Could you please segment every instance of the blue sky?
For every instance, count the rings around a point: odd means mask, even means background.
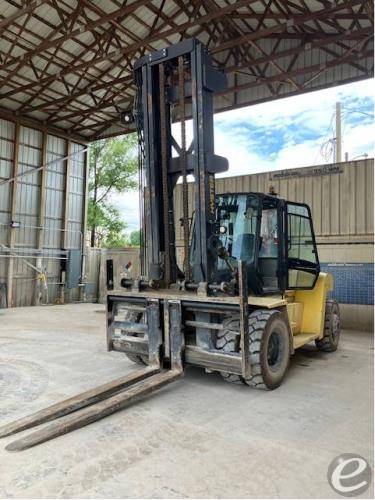
[[[231,176],[328,163],[333,162],[332,149],[328,140],[334,137],[334,119],[335,103],[340,100],[342,107],[342,130],[343,140],[342,157],[346,151],[350,160],[365,154],[374,157],[374,129],[373,125],[374,101],[374,79],[359,82],[252,106],[215,115],[215,152],[228,158],[230,167],[228,172],[220,176]],[[130,231],[138,228],[138,193],[127,193],[115,196],[114,200],[122,213]],[[179,136],[177,125],[175,136]]]

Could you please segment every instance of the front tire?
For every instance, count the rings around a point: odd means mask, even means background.
[[[254,388],[266,390],[271,390],[279,387],[283,380],[289,366],[290,348],[289,326],[284,315],[279,310],[266,310],[260,309],[252,312],[249,316],[249,348],[250,354],[251,376],[250,380],[244,380],[241,376],[224,372],[220,372],[225,380],[234,383],[244,383]],[[223,322],[224,329],[218,332],[216,347],[225,352],[239,352],[239,338],[240,325],[239,316],[228,318]]]
[[[332,352],[336,351],[339,343],[340,335],[341,331],[340,324],[340,312],[338,304],[335,300],[329,300],[326,302],[325,315],[323,338],[315,341],[317,349],[321,351],[328,352]]]

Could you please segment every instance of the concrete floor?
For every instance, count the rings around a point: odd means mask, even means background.
[[[101,421],[35,448],[19,453],[7,453],[3,447],[15,438],[5,438],[0,444],[0,497],[67,498],[124,498],[133,497],[182,498],[187,497],[210,498],[262,497],[271,498],[336,498],[326,479],[327,467],[334,457],[344,452],[360,453],[372,463],[373,449],[373,346],[371,333],[344,332],[340,348],[335,354],[318,353],[313,346],[299,351],[293,358],[288,376],[281,388],[272,392],[261,392],[225,383],[217,374],[207,375],[201,370],[190,368],[183,379],[139,403]],[[107,353],[105,349],[105,325],[102,305],[86,304],[8,310],[0,313],[0,424],[6,422],[131,371],[135,366],[120,353]],[[364,498],[371,498],[374,492],[367,490]]]

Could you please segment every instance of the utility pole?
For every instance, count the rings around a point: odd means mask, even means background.
[[[336,102],[336,125],[335,156],[335,162],[338,162],[337,163],[342,161],[342,144],[341,123],[341,104],[340,102]]]

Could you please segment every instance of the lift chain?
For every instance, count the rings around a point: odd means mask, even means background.
[[[165,74],[164,63],[159,63],[159,83],[160,105],[160,119],[161,141],[161,156],[162,178],[163,202],[163,214],[164,236],[164,278],[165,286],[168,287],[171,281],[170,243],[169,210],[168,169],[167,150],[166,110],[165,93]]]
[[[180,56],[178,61],[179,79],[179,103],[181,127],[181,151],[180,155],[181,159],[182,175],[182,190],[183,212],[183,228],[184,250],[184,269],[185,279],[189,281],[190,277],[189,250],[189,220],[188,195],[187,172],[186,141],[186,125],[185,92],[184,69],[184,60],[183,56]]]

